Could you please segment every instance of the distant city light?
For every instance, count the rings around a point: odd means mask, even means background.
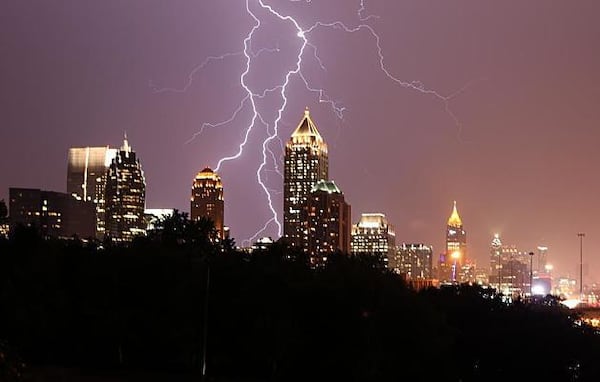
[[[574,309],[581,301],[580,299],[568,299],[560,302],[566,306],[570,309]]]

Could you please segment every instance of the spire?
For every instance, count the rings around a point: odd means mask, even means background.
[[[124,136],[123,145],[121,148],[122,151],[131,152],[131,148],[128,142],[127,134],[128,133],[124,132]]]
[[[497,233],[495,233],[494,236],[493,241],[492,239],[491,246],[494,248],[498,248],[502,246],[502,241],[501,243],[500,235]]]
[[[295,130],[292,135],[292,139],[296,138],[313,137],[318,141],[322,142],[323,140],[316,126],[310,116],[310,113],[308,107],[306,107],[304,112],[304,116]]]
[[[448,226],[456,227],[460,227],[462,226],[462,222],[459,215],[457,211],[456,202],[457,201],[454,201],[453,210],[450,217],[448,221]]]

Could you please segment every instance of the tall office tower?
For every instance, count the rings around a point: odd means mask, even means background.
[[[410,280],[425,279],[433,279],[432,266],[433,255],[432,250],[432,246],[428,246],[421,243],[417,244],[404,244],[404,243],[398,247],[396,255],[395,265],[390,264],[390,268],[393,268],[395,272],[406,276],[406,278]]]
[[[82,239],[94,238],[96,230],[95,217],[95,205],[90,201],[77,200],[74,196],[65,193],[41,190],[39,189],[9,188],[9,207],[10,215],[9,222],[11,230],[20,225],[35,227],[42,236],[56,238],[69,238],[76,236]]]
[[[537,247],[538,253],[537,260],[537,273],[539,274],[543,274],[547,273],[546,271],[547,259],[547,255],[548,247],[544,246],[539,246]]]
[[[117,149],[112,149],[107,146],[105,147],[92,147],[70,148],[68,152],[67,187],[67,193],[76,196],[79,200],[91,201],[95,204],[96,214],[96,238],[100,240],[104,237],[105,226],[105,194],[106,178],[108,169],[112,160],[116,154]]]
[[[315,184],[320,180],[328,180],[328,155],[327,146],[310,116],[309,110],[307,108],[300,123],[293,133],[285,148],[284,171],[284,228],[283,232],[284,236],[289,242],[291,246],[300,248],[308,253],[308,240],[309,236],[308,221],[308,200],[309,194]]]
[[[502,271],[502,254],[503,246],[499,234],[495,233],[490,246],[490,272],[488,276],[489,284],[496,289],[500,290],[500,283]]]
[[[358,223],[352,226],[351,249],[351,253],[355,255],[372,255],[377,257],[383,261],[386,267],[390,259],[394,257],[396,249],[395,242],[395,234],[393,226],[388,223],[386,216],[382,213],[363,213]]]
[[[454,201],[453,209],[450,218],[448,219],[446,231],[446,250],[444,254],[444,258],[440,260],[440,278],[444,281],[466,281],[463,273],[463,269],[467,264],[467,256],[466,233],[456,207],[456,201]]]
[[[488,277],[490,286],[509,296],[516,295],[528,292],[529,278],[529,263],[530,259],[526,252],[520,252],[515,245],[504,245],[501,240],[499,234],[495,234],[490,245],[490,272]]]
[[[214,224],[218,236],[222,241],[225,237],[224,222],[224,207],[223,186],[220,176],[208,167],[199,172],[193,181],[191,197],[191,207],[190,212],[191,220],[195,221],[203,217],[209,218]]]
[[[105,198],[106,204],[106,235],[112,242],[130,242],[135,236],[146,235],[146,225],[144,213],[145,209],[145,180],[140,162],[125,136],[123,146],[118,150],[109,167],[107,175]]]
[[[318,266],[324,263],[327,259],[327,255],[337,251],[349,253],[350,247],[351,206],[345,202],[344,195],[333,181],[320,180],[313,187],[309,196],[308,203],[308,227],[309,231],[308,240],[308,251],[311,257],[311,262],[313,266]]]

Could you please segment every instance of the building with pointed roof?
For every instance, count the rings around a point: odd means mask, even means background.
[[[466,281],[464,274],[463,269],[467,264],[467,248],[466,233],[463,227],[462,221],[458,213],[456,201],[454,200],[453,209],[447,223],[446,232],[446,250],[439,262],[440,278],[443,281],[448,281],[452,282],[461,281]]]
[[[111,241],[124,243],[132,241],[135,236],[145,235],[146,231],[145,208],[145,179],[141,164],[135,153],[128,142],[127,136],[125,133],[123,144],[112,160],[107,173],[105,196],[106,209],[105,214],[105,225],[106,235]]]
[[[309,232],[309,224],[308,201],[310,193],[316,183],[321,180],[328,180],[328,153],[327,146],[313,121],[307,108],[304,112],[304,116],[286,144],[284,164],[284,208],[283,215],[284,219],[283,230],[284,238],[294,247],[301,248],[304,252],[308,252]]]
[[[225,237],[224,220],[224,202],[223,185],[220,176],[210,168],[206,167],[196,175],[192,185],[190,215],[191,220],[196,221],[204,217],[210,219],[214,224],[218,236],[222,241]]]
[[[462,227],[462,221],[459,215],[457,210],[456,201],[454,201],[453,208],[451,215],[448,220],[447,226],[457,227]]]

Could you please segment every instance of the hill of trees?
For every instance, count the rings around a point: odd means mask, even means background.
[[[600,351],[600,336],[551,296],[532,302],[517,301],[506,305],[494,291],[477,286],[461,285],[416,291],[407,286],[399,276],[386,271],[371,258],[334,254],[323,269],[311,269],[305,256],[278,242],[267,250],[244,253],[236,251],[232,240],[214,244],[214,229],[208,221],[190,222],[184,213],[162,220],[157,231],[125,248],[74,241],[42,240],[33,228],[20,227],[12,232],[8,241],[0,238],[0,381],[42,380],[34,371],[57,367],[98,376],[131,372],[165,377],[159,380],[199,380],[206,365],[206,381],[300,381],[324,379],[354,381],[489,381],[522,380],[559,381],[599,381],[600,371],[596,358]]]

